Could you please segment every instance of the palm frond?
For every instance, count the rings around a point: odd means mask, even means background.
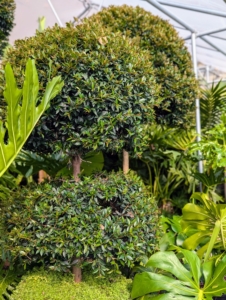
[[[222,86],[221,81],[216,85],[212,84],[212,87],[209,89],[203,89],[201,92],[200,104],[201,118],[201,123],[203,130],[207,130],[211,129],[214,125],[218,124],[220,119],[221,115],[226,112],[226,85]]]

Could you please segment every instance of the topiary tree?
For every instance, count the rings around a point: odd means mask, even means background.
[[[140,48],[150,51],[154,69],[154,73],[157,83],[161,85],[160,97],[163,100],[160,105],[155,107],[156,120],[160,124],[165,124],[171,126],[189,127],[192,123],[191,120],[195,110],[195,99],[197,95],[198,85],[192,70],[191,58],[183,40],[179,37],[177,32],[169,22],[162,19],[139,7],[131,7],[124,5],[122,6],[111,6],[102,10],[88,19],[90,24],[94,22],[101,22],[106,27],[110,27],[113,32],[121,32],[126,36],[131,38],[136,37],[140,39]]]
[[[142,144],[142,126],[154,122],[154,106],[158,106],[161,100],[159,96],[159,85],[156,85],[150,52],[139,47],[139,39],[126,37],[120,33],[112,33],[110,28],[103,28],[102,23],[85,21],[76,27],[69,24],[64,29],[57,26],[39,33],[34,37],[23,40],[16,41],[15,48],[9,50],[7,59],[14,67],[14,72],[19,75],[28,57],[35,58],[40,80],[44,86],[49,77],[60,74],[65,83],[61,95],[56,98],[53,104],[34,131],[27,144],[27,149],[48,153],[61,149],[73,157],[74,175],[76,179],[80,169],[81,156],[86,152],[91,150],[106,150],[111,152],[118,151],[122,149],[139,151]]]
[[[23,264],[41,263],[57,271],[67,270],[78,262],[85,264],[90,263],[95,273],[103,274],[113,268],[117,270],[123,267],[133,267],[143,256],[152,254],[157,245],[158,209],[155,199],[149,196],[142,181],[138,176],[131,173],[125,175],[121,172],[118,173],[104,174],[88,177],[76,183],[72,181],[51,182],[37,187],[32,191],[25,188],[19,192],[12,194],[6,211],[1,211],[7,233],[5,241],[2,245],[4,255],[9,255],[14,261],[20,259]]]
[[[8,43],[8,37],[14,25],[13,20],[14,22],[14,18],[15,4],[14,0],[1,0],[0,3],[0,58],[2,55],[4,50]]]

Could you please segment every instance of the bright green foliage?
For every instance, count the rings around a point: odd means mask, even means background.
[[[125,36],[136,37],[140,40],[140,45],[142,49],[147,49],[150,53],[154,68],[154,72],[157,83],[161,85],[160,96],[163,100],[159,106],[155,107],[156,118],[158,123],[162,124],[166,124],[170,126],[179,126],[188,127],[193,124],[192,120],[194,117],[194,101],[197,94],[198,86],[192,70],[191,59],[190,55],[183,41],[178,35],[175,29],[166,21],[150,13],[139,7],[131,7],[125,5],[121,6],[112,6],[103,10],[89,19],[90,24],[97,21],[102,23],[105,26],[110,26],[113,32],[121,31]]]
[[[82,259],[85,264],[88,259],[94,271],[102,274],[109,269],[123,267],[121,266],[133,267],[135,263],[140,261],[142,256],[152,254],[157,245],[156,231],[158,227],[158,209],[155,200],[149,197],[141,180],[136,175],[130,174],[126,176],[121,173],[96,175],[94,178],[88,177],[77,183],[72,181],[54,182],[36,187],[34,191],[23,189],[16,195],[12,195],[12,200],[6,210],[4,221],[6,231],[8,232],[4,246],[4,252],[6,256],[8,249],[14,259],[21,258],[23,264],[37,263],[41,262],[55,270],[67,269],[77,262],[76,258]]]
[[[6,86],[4,92],[4,97],[7,104],[7,111],[6,122],[0,121],[0,175],[1,177],[15,158],[28,138],[39,119],[44,112],[49,106],[50,100],[56,96],[60,91],[63,85],[60,76],[58,76],[51,80],[47,85],[42,99],[40,101],[38,98],[39,85],[37,72],[33,60],[28,60],[26,67],[24,84],[22,89],[18,89],[11,66],[8,63],[5,68]]]
[[[135,276],[132,289],[132,299],[149,300],[147,299],[158,300],[212,300],[214,296],[220,296],[226,292],[225,278],[226,270],[226,255],[220,262],[216,263],[214,259],[205,263],[202,263],[196,254],[187,250],[180,249],[184,257],[184,259],[182,263],[173,252],[157,252],[150,258],[145,267],[148,268],[153,268],[152,271],[145,271]],[[157,293],[161,291],[161,294]]]
[[[14,292],[12,296],[14,300],[32,300],[30,299],[44,300],[48,299],[55,300],[69,300],[73,299],[80,300],[129,300],[131,281],[119,275],[114,275],[104,278],[97,278],[84,271],[83,278],[83,282],[76,284],[73,281],[72,275],[68,274],[63,275],[55,272],[38,271],[34,271],[24,276]]]
[[[8,43],[8,37],[13,27],[14,23],[13,24],[14,19],[15,3],[15,1],[13,0],[1,0],[0,3],[0,56],[2,56],[4,50]]]
[[[201,205],[197,205],[193,203],[189,203],[185,205],[182,211],[182,216],[181,223],[183,231],[188,237],[184,242],[183,245],[184,248],[191,250],[197,249],[198,246],[201,246],[198,251],[198,254],[201,258],[204,254],[207,259],[212,249],[226,250],[226,204],[216,204],[208,198],[208,195],[203,193],[193,193],[192,198],[201,202]]]
[[[202,128],[203,130],[207,130],[212,129],[213,126],[219,123],[221,115],[226,112],[226,85],[222,85],[222,81],[217,84],[215,86],[213,82],[211,89],[202,89],[201,92],[200,104],[201,116],[201,122]]]
[[[215,170],[218,168],[225,167],[226,165],[226,113],[225,113],[221,115],[220,122],[213,127],[213,128],[209,130],[202,136],[202,140],[191,145],[190,150],[191,152],[200,151],[201,151],[203,159],[204,160],[206,160],[206,164],[207,168],[212,168]]]
[[[7,59],[14,67],[15,72],[19,75],[28,57],[36,58],[36,65],[38,70],[40,82],[45,85],[49,77],[60,74],[65,83],[61,95],[55,98],[53,104],[33,132],[26,146],[31,150],[46,152],[62,149],[70,154],[77,153],[82,154],[87,151],[99,149],[100,150],[117,151],[123,149],[139,151],[145,141],[142,137],[143,125],[154,121],[154,106],[159,104],[159,87],[156,83],[150,53],[146,50],[142,50],[139,46],[139,40],[126,37],[119,33],[112,33],[111,29],[105,28],[97,22],[89,23],[85,21],[75,28],[69,23],[65,29],[56,26],[43,32],[38,32],[36,36],[24,40],[20,40],[15,43],[15,48],[9,50]]]

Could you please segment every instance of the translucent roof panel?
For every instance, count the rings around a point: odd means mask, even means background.
[[[10,38],[11,45],[16,40],[34,35],[38,25],[37,21],[39,17],[46,16],[46,26],[53,26],[56,22],[63,26],[67,22],[73,20],[73,16],[83,18],[99,11],[102,7],[106,7],[110,5],[120,5],[125,4],[135,6],[139,6],[169,21],[176,29],[181,37],[184,38],[189,51],[191,51],[191,32],[197,32],[197,37],[196,41],[197,47],[197,58],[198,62],[211,68],[221,71],[226,75],[226,3],[222,0],[149,0],[145,1],[141,0],[37,0],[15,0],[16,4],[15,25]]]

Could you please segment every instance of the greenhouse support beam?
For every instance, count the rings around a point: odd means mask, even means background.
[[[173,7],[178,8],[189,10],[197,12],[199,12],[212,15],[223,17],[226,17],[226,13],[224,12],[217,11],[208,9],[205,9],[188,5],[178,4],[180,3],[175,3],[164,0],[160,0],[159,3],[164,5]]]
[[[225,52],[220,48],[218,47],[213,43],[206,39],[206,37],[200,37],[200,38],[215,49],[219,52],[226,56],[226,52]]]
[[[226,30],[226,27],[221,28],[223,27],[219,28],[215,30],[211,30],[199,33],[196,34],[196,38],[199,37],[200,37],[213,34],[214,33],[218,33]],[[186,38],[184,38],[184,40],[188,40],[191,39],[191,35],[190,35]]]
[[[196,111],[196,124],[197,140],[198,142],[201,141],[201,123],[200,106],[200,102],[198,98],[197,97],[195,101]],[[195,75],[196,78],[198,78],[198,69],[197,65],[196,46],[196,33],[192,33],[191,39],[192,45],[192,52],[193,68]],[[202,173],[203,173],[203,162],[201,161],[199,161],[198,166],[199,172]],[[201,153],[199,150],[198,153],[201,157]]]
[[[163,7],[158,1],[154,0],[144,0],[147,2],[152,5],[165,14],[175,21],[179,24],[183,26],[184,28],[188,30],[192,33],[196,32],[196,30],[195,30],[183,21],[173,14]],[[226,55],[226,53],[218,47],[203,36],[200,36],[200,38],[212,47],[223,54],[224,55]]]
[[[48,2],[57,20],[58,24],[62,27],[63,27],[63,25],[54,7],[51,1],[52,0],[48,0]]]

